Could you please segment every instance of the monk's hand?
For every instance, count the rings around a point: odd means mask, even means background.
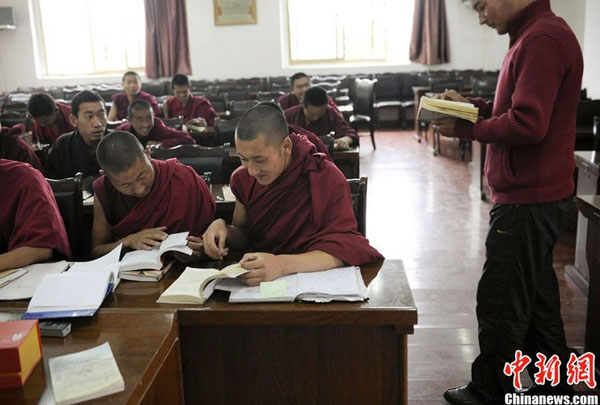
[[[180,262],[185,263],[189,263],[197,261],[202,257],[203,253],[203,245],[202,238],[194,236],[187,236],[187,246],[192,249],[192,253],[189,255],[179,252],[173,252],[173,256]]]
[[[440,98],[446,100],[462,102],[469,103],[469,100],[463,96],[455,90],[448,90],[446,89],[443,93],[436,95],[435,99],[436,98]]]
[[[285,269],[283,259],[283,257],[267,253],[260,253],[248,253],[243,256],[240,262],[242,267],[251,271],[240,276],[240,279],[249,286],[255,286],[260,284],[260,282],[271,281],[285,274]]]
[[[204,253],[213,259],[219,260],[228,255],[228,248],[225,247],[228,231],[226,222],[222,219],[217,219],[212,222],[203,235],[202,238]]]
[[[351,148],[351,144],[352,140],[350,137],[346,136],[334,140],[334,150],[342,151],[344,150],[348,150]]]
[[[432,121],[432,127],[434,131],[438,131],[442,135],[446,137],[455,137],[455,128],[456,118],[444,118],[438,120]]]
[[[159,227],[146,229],[126,237],[123,241],[123,245],[127,248],[138,250],[144,250],[148,251],[161,244],[161,242],[167,238],[168,234],[165,232],[167,228],[163,226]]]

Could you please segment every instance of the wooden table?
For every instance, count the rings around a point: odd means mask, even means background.
[[[577,177],[577,195],[595,195],[600,194],[600,152],[575,151],[575,161],[578,172]],[[566,266],[566,272],[587,295],[589,282],[589,273],[588,264],[586,258],[586,249],[588,225],[588,219],[581,213],[579,213],[577,223],[577,234],[576,241],[575,262],[573,266]]]
[[[232,304],[227,303],[228,292],[216,291],[205,305],[156,304],[157,297],[181,274],[183,266],[173,269],[158,283],[130,282],[123,280],[115,292],[107,297],[99,313],[114,312],[142,317],[156,312],[177,312],[182,358],[183,382],[186,403],[238,403],[242,397],[247,404],[285,403],[407,403],[407,334],[411,334],[417,321],[417,311],[401,261],[383,261],[360,268],[368,288],[370,298],[367,302],[318,304],[310,303]],[[2,302],[3,305],[22,308],[27,302]]]
[[[412,333],[417,320],[417,312],[401,261],[387,261],[362,267],[363,278],[368,286],[370,299],[366,302],[318,304],[306,303],[248,304],[227,304],[227,293],[218,290],[204,306],[157,304],[155,299],[180,275],[180,269],[169,272],[161,282],[154,284],[123,281],[115,293],[109,296],[103,307],[122,309],[149,308],[178,309],[185,394],[187,403],[232,403],[241,398],[247,403],[407,403],[407,334]]]
[[[585,352],[592,351],[596,357],[595,368],[598,380],[600,377],[600,195],[585,196],[579,195],[575,200],[580,213],[588,220],[586,239],[586,257],[589,274],[588,302],[586,319]]]
[[[94,317],[72,319],[72,333],[64,338],[42,338],[43,363],[38,365],[24,387],[16,388],[0,389],[0,404],[17,404],[54,403],[48,364],[49,359],[57,356],[89,349],[108,341],[125,383],[125,391],[99,398],[90,403],[105,403],[109,401],[116,403],[160,403],[183,404],[183,390],[181,375],[180,347],[177,320],[175,311],[149,311],[133,309],[127,311],[113,310],[100,310]],[[0,313],[12,312],[18,315],[22,313],[23,309],[8,310],[3,308]]]
[[[333,158],[335,164],[342,172],[346,178],[360,178],[360,164],[359,157],[360,153],[359,146],[356,146],[351,149],[346,151],[334,151]],[[235,147],[229,149],[229,163],[230,171],[233,172],[237,167],[241,166],[241,163]]]

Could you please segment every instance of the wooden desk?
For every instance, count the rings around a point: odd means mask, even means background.
[[[386,261],[362,267],[362,273],[369,290],[370,299],[366,302],[317,304],[307,303],[247,304],[227,304],[227,294],[218,290],[204,306],[161,304],[155,302],[161,293],[179,276],[181,269],[171,270],[160,283],[139,283],[122,281],[116,292],[108,297],[102,307],[124,310],[131,308],[158,308],[178,310],[186,403],[231,403],[244,397],[245,403],[407,403],[407,334],[411,334],[417,321],[417,312],[401,261]]]
[[[42,338],[43,364],[38,365],[23,388],[0,389],[0,403],[15,404],[54,403],[48,364],[49,359],[57,356],[89,349],[108,341],[114,356],[125,382],[125,391],[100,398],[89,403],[105,403],[109,401],[116,403],[156,403],[183,404],[183,389],[181,379],[180,347],[177,322],[175,311],[148,311],[132,309],[128,311],[100,310],[94,317],[72,319],[72,333],[64,338]],[[21,314],[23,309],[11,311]],[[6,312],[6,309],[0,309],[0,312]]]
[[[575,161],[578,171],[576,195],[595,195],[600,194],[600,152],[575,151]],[[589,273],[588,264],[586,258],[586,249],[588,225],[588,219],[581,213],[579,213],[577,223],[577,234],[576,241],[575,262],[573,266],[566,266],[566,272],[587,295],[589,282]]]
[[[358,146],[355,147],[346,151],[334,151],[333,158],[335,164],[345,176],[347,178],[360,178],[360,160],[359,162],[360,151]],[[241,165],[239,157],[235,148],[229,148],[229,165],[231,172]]]
[[[162,314],[177,311],[181,347],[184,391],[186,403],[236,403],[242,398],[247,404],[285,403],[407,403],[407,334],[412,334],[417,320],[417,311],[401,261],[384,261],[360,268],[371,298],[367,302],[316,304],[310,303],[228,304],[228,293],[217,290],[205,305],[156,304],[157,297],[181,274],[183,266],[173,269],[159,283],[150,283],[122,281],[116,291],[108,296],[97,316],[107,313],[128,314],[133,325],[155,312]],[[27,305],[26,301],[2,302],[2,306],[22,308]],[[207,263],[207,267],[217,263]]]
[[[575,197],[576,204],[581,214],[588,220],[587,231],[586,256],[589,273],[588,303],[586,321],[585,346],[585,352],[590,351],[594,353],[596,357],[595,367],[597,376],[600,380],[600,195],[586,196],[580,196]]]

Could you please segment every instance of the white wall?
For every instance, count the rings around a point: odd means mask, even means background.
[[[600,24],[596,21],[595,17],[600,15],[600,2],[597,0],[587,0],[586,5],[585,28],[585,38],[589,38],[584,43],[584,58],[585,64],[583,82],[583,87],[588,89],[588,97],[596,99],[600,99]]]
[[[257,25],[215,26],[213,19],[213,2],[209,0],[187,0],[187,10],[193,78],[218,79],[260,76],[289,75],[299,70],[305,71],[309,74],[328,73],[368,73],[394,71],[425,70],[426,66],[415,64],[402,66],[394,65],[379,65],[344,67],[336,66],[318,67],[285,67],[284,45],[286,41],[286,30],[282,28],[281,21],[285,21],[285,0],[257,0]],[[29,0],[0,0],[0,7],[14,7],[16,16],[17,29],[13,31],[0,31],[0,91],[9,91],[21,87],[83,84],[88,83],[119,82],[120,76],[48,79],[36,77],[34,60],[33,39],[30,26]],[[498,36],[493,30],[478,25],[476,15],[459,0],[446,0],[450,43],[450,63],[436,66],[431,69],[499,69],[508,45],[507,36]],[[585,36],[598,38],[584,29],[585,13],[585,0],[552,0],[554,10],[569,22],[582,42]],[[77,58],[77,49],[69,49],[68,38],[65,38],[65,57]],[[590,4],[598,8],[598,0],[586,0]],[[593,14],[588,12],[590,21]]]

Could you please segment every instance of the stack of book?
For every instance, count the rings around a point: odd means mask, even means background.
[[[475,123],[478,118],[478,108],[470,103],[461,102],[431,98],[423,95],[420,100],[418,114],[418,120],[425,122],[447,118],[457,118],[469,121]]]

